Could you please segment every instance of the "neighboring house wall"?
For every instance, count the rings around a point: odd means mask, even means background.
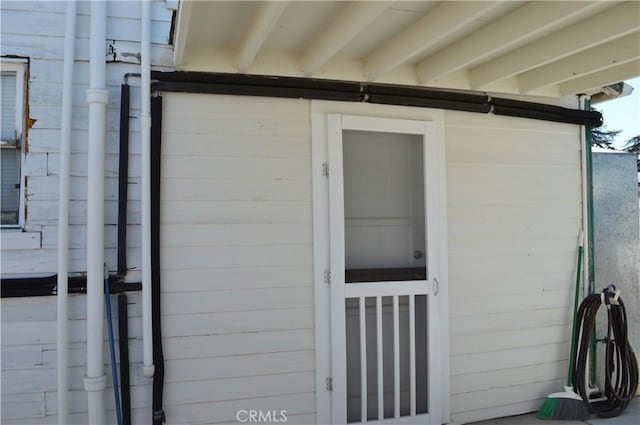
[[[626,307],[629,326],[629,342],[636,351],[640,346],[640,310],[640,252],[639,219],[636,178],[637,174],[637,155],[632,153],[615,153],[595,153],[593,157],[594,203],[594,222],[595,276],[596,292],[613,283],[621,291],[621,295]],[[606,321],[598,322],[598,335],[606,335]]]
[[[2,403],[1,414],[3,424],[57,424],[57,388],[56,301],[55,297],[21,298],[3,299],[1,315],[2,327]],[[70,343],[68,352],[69,408],[69,424],[86,424],[88,420],[87,413],[87,397],[82,379],[86,372],[86,296],[75,295],[69,298],[69,329]],[[129,297],[129,337],[132,416],[134,423],[148,423],[151,416],[151,380],[142,376],[141,303],[138,294]],[[104,368],[108,380],[105,392],[108,423],[115,423],[115,410],[110,367],[108,363]],[[114,320],[117,316],[117,304],[115,295],[111,306]],[[105,342],[105,359],[109,359],[108,346]],[[117,325],[114,324],[117,342]]]
[[[28,114],[33,123],[28,131],[23,172],[26,178],[26,232],[42,232],[41,248],[27,251],[15,250],[6,244],[2,245],[3,275],[20,275],[49,274],[56,271],[57,221],[57,204],[63,58],[65,10],[65,2],[2,2],[2,56],[14,55],[29,59],[28,98]],[[138,58],[131,56],[138,53],[140,36],[139,5],[133,2],[108,2],[107,35],[115,50],[116,59],[107,58],[107,89],[109,93],[107,116],[105,198],[106,248],[106,260],[109,270],[116,270],[117,183],[120,100],[120,89],[125,73],[139,73]],[[72,129],[70,232],[70,272],[85,272],[86,222],[86,197],[88,114],[86,99],[89,77],[89,18],[90,2],[79,2],[76,26]],[[140,269],[139,248],[140,207],[139,194],[140,169],[139,80],[132,78],[130,134],[129,213],[129,266],[134,273]],[[155,1],[152,5],[152,63],[156,69],[168,69],[172,62],[172,48],[168,45],[172,11],[167,10],[163,2]]]
[[[15,249],[15,235],[8,237],[3,229],[1,246],[2,275],[14,277],[55,274],[57,269],[57,229],[60,122],[66,2],[2,1],[1,6],[2,56],[13,55],[28,58],[28,116],[34,121],[26,137],[24,165],[26,200],[25,230],[41,242],[27,245],[32,249]],[[2,423],[56,423],[56,297],[2,299]],[[106,262],[109,270],[116,270],[117,191],[120,89],[125,72],[139,72],[138,58],[126,54],[139,52],[140,28],[140,7],[138,2],[109,2],[107,28],[109,40],[116,53],[115,61],[107,57],[107,89],[109,93],[107,112],[105,201]],[[90,2],[78,2],[77,31],[75,50],[73,101],[70,224],[70,273],[85,273],[86,229],[88,108],[85,100],[89,77],[89,22]],[[139,193],[140,171],[139,80],[131,78],[131,107],[128,265],[131,270],[128,281],[140,281],[140,210]],[[81,378],[86,372],[86,337],[85,322],[86,298],[80,295],[70,296],[70,420],[74,423],[86,423],[86,396]],[[130,310],[130,332],[132,399],[136,423],[146,423],[151,414],[150,381],[139,372],[141,359],[140,322],[141,310],[139,293],[129,296]],[[155,69],[170,69],[172,62],[172,47],[168,45],[172,14],[163,1],[153,1],[152,6],[152,62]],[[113,397],[108,393],[108,408],[113,409]]]

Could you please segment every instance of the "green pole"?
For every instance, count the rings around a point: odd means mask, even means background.
[[[592,131],[591,127],[586,127],[585,136],[586,169],[587,199],[587,218],[588,262],[588,293],[591,294],[595,293],[595,261],[594,238],[593,190],[593,172],[592,149]],[[595,333],[591,335],[590,346],[590,383],[595,386],[596,378],[596,341]],[[591,110],[591,104],[588,98],[584,105],[584,110]]]
[[[580,302],[580,296],[581,270],[583,251],[583,242],[582,231],[581,234],[578,250],[576,281],[574,299],[573,321],[572,325],[571,346],[569,362],[569,371],[568,375],[567,386],[573,387],[573,376],[575,365],[575,359],[577,347],[577,323],[578,319],[577,315]]]

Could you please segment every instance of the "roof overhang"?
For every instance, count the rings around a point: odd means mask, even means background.
[[[582,93],[640,75],[640,1],[397,1],[203,1],[181,0],[177,14],[175,41],[176,69],[187,71],[241,73],[397,84],[557,97]]]

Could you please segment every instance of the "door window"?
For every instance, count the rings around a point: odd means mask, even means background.
[[[345,282],[353,282],[425,280],[426,275],[425,221],[423,143],[421,135],[347,130],[343,132],[344,216],[345,224]]]

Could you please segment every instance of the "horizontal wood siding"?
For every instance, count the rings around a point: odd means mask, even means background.
[[[57,424],[57,386],[56,297],[36,297],[3,299],[0,313],[2,322],[1,334],[2,346],[1,377],[2,424]],[[68,350],[69,403],[70,423],[87,423],[87,402],[83,379],[86,374],[86,296],[73,294],[69,299],[69,332],[70,342]],[[141,305],[140,293],[128,296],[129,312],[129,331],[130,375],[133,407],[140,411],[133,416],[147,417],[139,423],[147,423],[151,415],[151,380],[142,376]],[[107,387],[105,394],[109,422],[115,423],[110,364],[105,364]],[[116,296],[112,297],[112,315],[115,321],[118,317]],[[108,340],[105,340],[104,351],[105,360],[109,358]],[[118,327],[114,326],[117,351],[118,347]]]
[[[446,117],[450,299],[451,398],[452,420],[463,423],[537,410],[547,394],[560,390],[566,377],[577,238],[582,221],[579,126],[448,111]]]
[[[315,421],[315,378],[314,374],[310,148],[309,105],[308,101],[167,93],[163,97],[163,119],[161,205],[161,252],[163,303],[163,339],[166,362],[165,406],[168,423],[214,423],[237,422],[236,415],[239,410],[286,411],[289,421]]]
[[[29,116],[33,121],[25,143],[26,210],[25,231],[35,234],[40,242],[34,246],[8,246],[9,237],[1,243],[2,274],[18,277],[55,274],[57,270],[58,181],[60,158],[60,134],[66,2],[2,1],[0,7],[1,54],[29,58],[28,93]],[[1,389],[2,413],[0,420],[3,424],[57,424],[56,348],[56,297],[1,299],[2,336]],[[105,202],[105,260],[110,271],[116,270],[120,88],[125,73],[140,72],[138,59],[123,54],[140,52],[140,3],[110,1],[107,6],[107,28],[108,36],[117,53],[116,62],[108,61],[106,76],[109,99],[107,107]],[[70,273],[86,273],[86,229],[88,110],[85,98],[89,83],[90,2],[78,2],[76,25],[71,156],[70,219]],[[86,372],[86,296],[72,295],[69,299],[69,412],[69,424],[87,424],[87,398],[82,379]],[[129,281],[140,281],[140,260],[140,98],[139,79],[131,78],[128,248]],[[139,293],[129,296],[129,327],[133,416],[134,423],[149,423],[151,419],[151,380],[142,377],[141,310]],[[152,64],[154,69],[172,69],[172,51],[169,41],[172,13],[162,0],[151,2]],[[115,423],[113,394],[111,388],[105,391],[108,423]],[[115,320],[117,316],[117,304],[115,296],[112,301]],[[105,371],[111,387],[111,375],[105,364]],[[105,359],[110,358],[105,345]]]

